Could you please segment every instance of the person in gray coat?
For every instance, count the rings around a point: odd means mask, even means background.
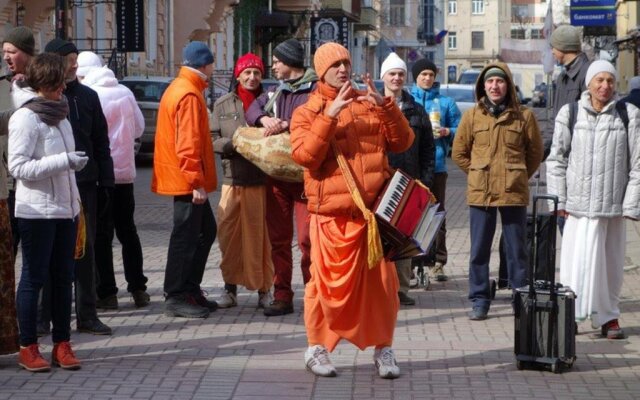
[[[613,65],[603,59],[592,63],[587,72],[585,81],[589,90],[582,94],[575,116],[574,127],[569,126],[570,105],[564,106],[557,115],[551,151],[546,161],[548,193],[558,196],[558,214],[566,218],[565,231],[562,240],[562,249],[560,266],[560,282],[572,288],[577,294],[575,316],[577,323],[590,317],[593,328],[600,327],[602,335],[610,339],[624,339],[624,333],[618,321],[620,315],[619,302],[623,279],[626,233],[624,218],[640,220],[640,149],[638,145],[640,126],[640,110],[629,102],[624,105],[629,121],[628,128],[616,106],[615,90],[617,74]]]

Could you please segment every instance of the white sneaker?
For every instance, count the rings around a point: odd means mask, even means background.
[[[385,347],[381,349],[376,349],[374,353],[374,360],[378,373],[381,378],[390,379],[394,379],[400,377],[400,370],[396,362],[394,353],[391,347]]]
[[[326,348],[321,345],[316,345],[314,346],[310,346],[306,351],[304,356],[306,368],[318,376],[327,377],[335,377],[337,373],[329,358],[329,354]]]
[[[272,296],[270,291],[266,292],[259,292],[258,308],[264,309],[265,308],[273,301],[273,296]]]
[[[229,308],[237,306],[237,295],[232,293],[225,290],[218,300],[216,300],[217,304],[218,304],[218,308]]]

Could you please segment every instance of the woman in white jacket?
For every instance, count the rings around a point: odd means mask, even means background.
[[[78,76],[83,84],[90,87],[97,92],[107,122],[111,155],[114,167],[115,188],[110,202],[99,196],[98,201],[98,209],[102,211],[107,203],[108,208],[98,216],[96,230],[95,252],[97,279],[97,307],[105,309],[118,309],[117,287],[114,272],[112,242],[115,233],[122,246],[123,267],[128,291],[131,295],[136,307],[143,307],[149,304],[150,297],[146,291],[147,278],[143,272],[143,252],[134,219],[135,204],[134,185],[136,174],[134,147],[135,139],[141,136],[145,127],[144,117],[132,92],[126,86],[119,84],[110,68],[103,67],[100,57],[94,53],[86,51],[78,55]]]
[[[551,151],[547,161],[547,174],[548,192],[559,197],[559,215],[567,218],[563,236],[560,270],[560,281],[576,291],[576,321],[582,321],[590,317],[593,328],[600,327],[602,335],[610,339],[624,339],[624,333],[619,324],[619,297],[622,286],[625,249],[625,217],[637,221],[640,217],[640,155],[638,139],[640,127],[640,110],[628,102],[625,106],[629,121],[628,128],[616,107],[615,91],[616,70],[608,61],[599,60],[592,63],[587,72],[585,80],[588,90],[583,93],[577,107],[574,127],[569,127],[571,103],[566,105],[557,113]]]
[[[14,83],[12,96],[17,108],[9,123],[9,172],[17,179],[15,212],[21,237],[23,266],[17,293],[19,336],[20,344],[19,365],[30,371],[45,371],[50,369],[50,365],[40,354],[36,335],[38,295],[47,278],[51,279],[52,295],[53,348],[52,363],[66,369],[78,369],[80,365],[69,344],[72,289],[77,224],[76,219],[82,207],[75,179],[75,171],[81,170],[86,164],[88,159],[83,152],[76,152],[71,126],[66,118],[69,110],[67,102],[63,95],[65,66],[63,57],[47,53],[36,56],[26,71],[26,88]]]

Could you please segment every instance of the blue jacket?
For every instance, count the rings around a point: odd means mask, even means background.
[[[420,89],[415,83],[410,92],[417,104],[422,105],[428,114],[434,98],[438,98],[441,111],[441,126],[450,129],[450,136],[440,138],[435,140],[435,164],[434,173],[441,173],[447,171],[446,160],[461,118],[461,114],[455,102],[452,98],[440,95],[439,90],[440,83],[435,82],[431,89]]]

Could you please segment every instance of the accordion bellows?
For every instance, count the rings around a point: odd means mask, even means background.
[[[249,161],[255,165],[268,175],[273,178],[289,182],[303,182],[303,168],[294,162],[291,156],[290,134],[286,132],[279,134],[265,137],[263,133],[265,128],[245,127],[239,127],[233,135],[232,141],[236,151]]]

